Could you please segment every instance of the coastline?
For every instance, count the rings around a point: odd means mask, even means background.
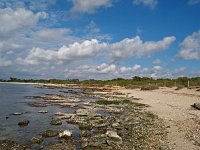
[[[29,85],[33,85],[31,84],[36,85],[42,85],[42,83],[33,83],[19,82],[0,82],[0,84],[22,84],[27,85],[25,84]]]
[[[143,134],[137,128],[145,129],[146,134],[150,132],[149,129],[153,130],[152,134],[156,137],[147,137],[150,141],[147,140],[147,146],[152,145],[151,140],[155,138],[159,141],[161,139],[162,143],[153,143],[156,149],[164,143],[164,146],[169,146],[169,148],[180,150],[186,150],[188,149],[195,150],[200,148],[199,142],[200,134],[198,130],[200,127],[199,121],[200,111],[190,107],[193,103],[200,102],[200,93],[199,88],[184,88],[180,89],[163,87],[153,90],[141,90],[140,88],[132,89],[127,89],[123,87],[115,86],[104,86],[100,87],[91,85],[67,84],[36,83],[6,82],[0,82],[0,83],[13,84],[35,84],[39,85],[43,88],[64,88],[59,92],[75,94],[76,96],[73,98],[66,97],[62,95],[49,95],[37,96],[34,98],[40,98],[44,100],[43,102],[39,102],[29,103],[33,107],[45,107],[53,105],[61,107],[68,107],[73,108],[76,110],[74,114],[63,114],[58,112],[59,115],[65,115],[57,117],[58,118],[69,123],[77,124],[81,127],[80,132],[81,146],[83,147],[94,146],[95,140],[98,140],[98,145],[100,148],[102,144],[99,138],[102,137],[110,144],[110,140],[107,134],[115,133],[118,139],[117,145],[120,150],[124,146],[131,146],[133,143],[122,140],[125,137],[124,128],[132,135],[137,138],[138,133]],[[85,134],[85,132],[90,132],[91,124],[96,130],[97,137]],[[99,100],[91,102],[82,102],[80,106],[81,97],[82,99],[90,98],[100,98]],[[143,143],[137,140],[134,141],[135,146],[142,149]],[[95,113],[99,111],[107,115],[100,116]],[[159,131],[163,138],[158,138],[156,134]],[[150,121],[151,126],[146,129],[146,124]],[[75,91],[76,87],[81,91]],[[103,148],[108,148],[105,144]],[[136,124],[139,120],[140,124]],[[94,139],[94,142],[89,140]],[[137,130],[130,130],[134,128]],[[111,145],[116,148],[112,143]],[[111,119],[115,117],[115,120]],[[133,139],[129,137],[131,141]]]

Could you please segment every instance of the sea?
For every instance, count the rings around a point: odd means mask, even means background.
[[[16,142],[20,144],[26,144],[31,141],[29,140],[34,137],[38,137],[43,131],[48,130],[71,130],[73,138],[76,139],[78,138],[80,133],[79,129],[77,125],[69,124],[64,120],[62,126],[54,126],[50,125],[50,121],[55,117],[53,113],[59,112],[70,113],[74,113],[75,110],[71,108],[62,108],[57,106],[39,107],[32,107],[26,104],[29,102],[38,101],[38,100],[30,98],[32,96],[38,96],[48,94],[61,94],[61,89],[56,89],[38,88],[39,85],[35,84],[20,84],[4,83],[0,83],[0,140],[11,140]],[[27,126],[23,127],[17,126],[19,121],[24,118],[29,120],[30,122]],[[49,138],[42,143],[43,147],[44,146],[56,143],[56,138]],[[11,115],[15,112],[20,112],[23,114],[18,116]],[[49,113],[43,114],[37,112],[41,110],[49,111],[47,112]],[[70,93],[62,93],[63,96]],[[68,96],[73,96],[72,94]],[[67,90],[69,89],[64,89]]]

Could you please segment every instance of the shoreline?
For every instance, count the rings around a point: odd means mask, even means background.
[[[19,82],[0,82],[0,84],[22,84],[27,85],[25,84],[29,85],[33,85],[31,84],[36,85],[42,85],[42,83],[33,83]]]

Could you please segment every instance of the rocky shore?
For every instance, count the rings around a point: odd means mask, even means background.
[[[166,127],[161,119],[160,119],[153,113],[146,111],[147,105],[136,102],[138,99],[124,97],[120,97],[120,93],[109,94],[110,89],[94,89],[90,88],[78,89],[71,89],[63,88],[59,95],[55,95],[51,94],[39,96],[33,96],[27,97],[34,100],[27,103],[30,107],[39,107],[42,109],[38,112],[48,116],[48,113],[45,109],[45,107],[56,106],[64,109],[73,108],[75,113],[56,112],[53,117],[49,122],[52,126],[58,126],[65,122],[77,125],[80,133],[79,138],[74,138],[73,132],[67,129],[63,128],[63,130],[48,130],[44,131],[39,135],[33,137],[30,142],[24,145],[19,145],[13,141],[5,140],[0,140],[0,150],[9,149],[23,150],[28,149],[33,149],[37,145],[35,149],[56,150],[68,150],[79,149],[88,150],[99,149],[106,150],[104,149],[129,150],[143,150],[170,149],[170,148],[166,139],[167,134]],[[53,144],[43,146],[43,142],[47,139],[52,137],[56,138],[57,142]],[[32,123],[27,120],[22,120],[19,124],[24,123],[27,125]],[[106,93],[96,93],[96,91],[103,91]],[[65,96],[67,92],[69,95]],[[58,88],[54,86],[53,88]]]

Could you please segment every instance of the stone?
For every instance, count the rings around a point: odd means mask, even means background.
[[[22,113],[20,112],[15,112],[11,115],[22,115]]]
[[[39,144],[43,141],[42,137],[34,137],[31,139],[31,143],[34,144]]]
[[[20,126],[27,126],[29,124],[29,120],[25,119],[23,119],[17,124]]]
[[[62,116],[66,115],[66,113],[58,112],[57,111],[54,115],[58,116]]]
[[[192,105],[190,105],[196,109],[200,110],[200,103],[195,103]]]
[[[62,125],[62,123],[61,119],[54,119],[56,120],[52,120],[50,124],[53,125]]]
[[[90,116],[88,115],[92,116],[96,115],[94,110],[90,109],[78,109],[77,111],[76,109],[76,114],[80,116]]]
[[[42,110],[38,111],[38,113],[47,113],[49,112],[45,110]]]
[[[107,131],[106,134],[109,139],[107,140],[108,144],[111,140],[113,143],[113,141],[117,143],[122,143],[122,138],[118,135],[116,131]]]
[[[119,126],[121,125],[117,122],[115,123],[113,123],[112,126],[114,128]]]
[[[72,136],[72,131],[68,130],[64,130],[63,132],[59,133],[59,138],[67,138]]]
[[[45,131],[41,134],[43,138],[44,137],[46,138],[50,137],[54,137],[58,135],[58,132],[53,130],[47,130]]]

